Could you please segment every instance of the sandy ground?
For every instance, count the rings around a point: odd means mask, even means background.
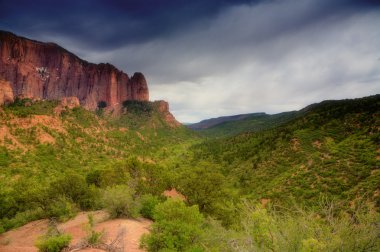
[[[104,241],[107,245],[116,240],[117,247],[124,247],[123,251],[134,252],[144,251],[139,248],[139,240],[142,235],[149,232],[149,228],[152,222],[149,220],[141,218],[136,220],[128,219],[122,219],[106,220],[108,217],[104,211],[97,211],[92,213],[94,217],[95,227],[95,231],[104,231]],[[45,234],[48,228],[48,220],[38,220],[27,224],[14,230],[12,230],[0,235],[0,252],[37,252],[38,250],[34,245],[39,236]],[[58,229],[62,232],[71,234],[72,237],[71,246],[81,243],[86,235],[86,224],[88,223],[87,212],[81,212],[74,218],[64,223],[58,224]],[[95,252],[104,251],[100,249],[88,248],[77,251]]]
[[[186,200],[186,197],[175,189],[175,188],[170,189],[172,190],[165,190],[163,193],[163,195],[169,198],[176,199],[178,199],[184,201]]]

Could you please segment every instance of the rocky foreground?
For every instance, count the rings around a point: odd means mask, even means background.
[[[87,251],[85,252],[106,251],[101,248],[113,246],[114,251],[124,251],[133,252],[144,251],[139,248],[139,241],[142,235],[149,232],[149,228],[152,222],[149,220],[141,218],[136,220],[132,219],[118,219],[108,220],[108,215],[103,211],[97,211],[95,212],[81,212],[74,218],[64,223],[58,224],[57,228],[61,232],[71,234],[72,238],[68,251]],[[38,238],[47,232],[49,225],[49,220],[45,219],[31,222],[14,230],[9,231],[0,235],[0,251],[5,252],[17,252],[21,251],[28,252],[37,252],[38,250],[35,244]],[[92,247],[86,247],[85,236],[86,238],[86,225],[88,221],[88,214],[92,214],[95,221],[95,225],[94,229],[99,232],[104,232],[102,241],[99,245]]]

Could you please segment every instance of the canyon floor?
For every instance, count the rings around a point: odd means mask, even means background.
[[[135,219],[109,219],[107,213],[103,211],[95,211],[95,212],[81,212],[74,218],[66,222],[58,224],[57,227],[60,232],[69,233],[72,237],[70,248],[66,251],[84,251],[88,252],[107,251],[101,248],[103,248],[112,244],[115,251],[122,251],[135,252],[144,251],[139,248],[139,241],[142,235],[149,232],[152,221],[143,218]],[[39,250],[35,246],[36,240],[47,232],[49,224],[49,220],[45,219],[31,222],[23,226],[0,235],[0,251],[5,252],[35,252]],[[104,246],[100,246],[95,248],[81,248],[83,241],[86,236],[86,225],[88,222],[88,215],[91,213],[93,216],[95,224],[94,230],[104,232],[103,240]]]

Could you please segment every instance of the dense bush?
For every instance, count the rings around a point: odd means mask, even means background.
[[[151,103],[150,102],[140,101],[135,101],[127,100],[123,102],[123,106],[127,109],[128,112],[138,114],[145,113],[151,113],[153,108]]]
[[[219,251],[284,251],[282,252],[294,251],[379,251],[380,247],[378,223],[380,216],[373,208],[354,210],[351,214],[343,213],[335,213],[333,205],[326,205],[324,209],[325,213],[324,218],[312,210],[305,210],[297,207],[292,210],[283,210],[280,212],[270,208],[266,209],[260,205],[244,202],[241,208],[241,220],[239,231],[228,230],[213,222],[209,224],[206,235],[202,238],[202,244],[210,250],[215,249]]]
[[[60,235],[49,237],[43,238],[39,240],[36,244],[36,245],[40,252],[59,252],[64,248],[68,246],[71,240],[71,236],[66,234],[62,234],[64,235]]]
[[[49,217],[54,217],[58,219],[58,221],[63,222],[75,216],[78,211],[78,207],[70,200],[64,196],[60,196],[55,199],[47,206],[48,214]]]
[[[22,99],[18,98],[16,98],[14,102],[8,105],[4,106],[4,111],[7,113],[11,113],[14,115],[21,117],[26,117],[32,115],[44,115],[51,114],[53,113],[53,109],[58,105],[58,101],[32,101],[31,99],[27,98]]]
[[[128,167],[123,164],[116,164],[112,167],[103,169],[95,169],[91,171],[87,174],[86,179],[87,183],[90,184],[94,185],[97,187],[107,188],[105,187],[121,184],[126,184],[132,180],[131,176],[128,171]]]
[[[87,184],[84,178],[80,175],[76,173],[69,173],[57,179],[57,180],[52,182],[50,195],[62,195],[68,198],[74,202],[78,202],[78,203],[83,199],[86,194],[87,190]]]
[[[148,194],[144,195],[143,195],[140,200],[141,205],[140,212],[143,217],[153,220],[153,215],[155,207],[161,202],[161,201],[159,197]]]
[[[66,247],[68,247],[71,240],[71,236],[67,234],[63,234],[59,232],[54,222],[51,222],[49,228],[47,232],[44,236],[38,237],[40,238],[36,241],[36,245],[40,252],[59,252]]]
[[[199,251],[199,243],[202,232],[202,226],[204,219],[197,206],[188,207],[181,201],[168,199],[166,202],[158,204],[155,208],[153,216],[155,222],[153,225],[151,233],[142,239],[142,246],[151,252],[160,251]]]
[[[104,191],[103,198],[103,202],[104,206],[110,214],[111,218],[124,217],[137,217],[139,209],[138,203],[134,199],[134,190],[129,187],[130,186],[124,185],[114,185],[116,186],[109,187]]]

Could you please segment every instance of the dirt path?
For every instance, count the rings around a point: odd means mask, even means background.
[[[124,249],[124,251],[133,252],[139,252],[144,250],[139,249],[139,241],[142,235],[149,232],[149,228],[152,222],[149,220],[141,218],[136,220],[126,219],[105,220],[109,216],[103,211],[92,212],[96,224],[95,226],[95,230],[100,231],[104,231],[104,240],[106,244],[119,238],[119,243]],[[30,252],[37,252],[38,250],[34,245],[38,237],[46,233],[48,226],[48,220],[39,220],[27,224],[14,230],[12,230],[0,235],[0,252],[17,252],[21,251]],[[88,220],[86,216],[90,213],[81,212],[73,219],[58,225],[58,229],[63,232],[71,234],[72,240],[70,245],[74,245],[80,243],[86,235],[85,228]],[[79,251],[93,252],[104,251],[99,249],[84,249]]]

